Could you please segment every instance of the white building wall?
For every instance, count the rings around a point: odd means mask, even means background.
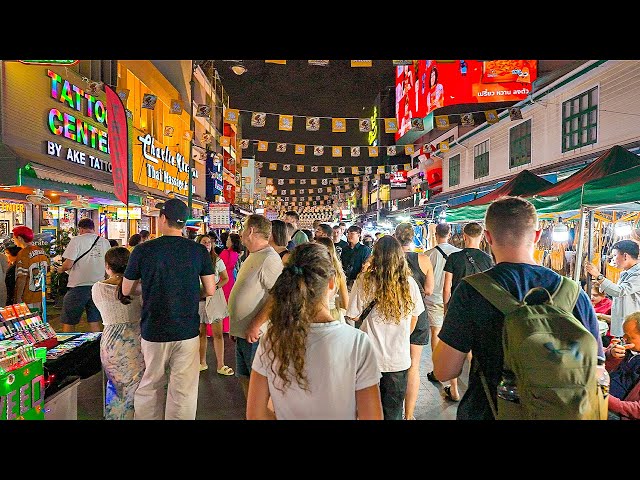
[[[508,116],[501,118],[499,122],[475,134],[461,140],[461,144],[453,144],[448,152],[440,153],[444,158],[443,167],[443,193],[450,193],[493,181],[498,182],[512,177],[524,169],[530,170],[571,161],[591,152],[597,153],[616,145],[625,144],[640,140],[640,60],[613,60],[602,64],[565,85],[522,108],[523,120],[511,121]],[[598,126],[598,142],[562,154],[562,103],[594,87],[599,87]],[[532,122],[532,163],[509,169],[509,130],[529,118]],[[478,179],[474,179],[473,148],[489,138],[489,175]],[[449,188],[449,158],[461,154],[461,176],[459,185]]]

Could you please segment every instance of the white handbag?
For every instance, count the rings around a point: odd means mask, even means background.
[[[210,321],[214,322],[219,321],[223,319],[228,316],[227,302],[225,298],[223,290],[221,288],[217,288],[213,296],[207,296],[205,302],[205,309],[207,317]]]

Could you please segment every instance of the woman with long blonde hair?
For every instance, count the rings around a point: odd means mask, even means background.
[[[346,419],[382,419],[379,385],[380,373],[371,342],[367,335],[332,317],[328,308],[329,296],[334,294],[336,273],[329,253],[323,245],[309,242],[299,245],[292,251],[288,263],[269,292],[273,299],[269,328],[261,338],[253,361],[247,400],[246,419]],[[273,412],[267,407],[270,396],[273,403]]]
[[[418,286],[407,263],[404,251],[396,238],[386,234],[376,242],[366,270],[359,274],[350,293],[349,306],[345,315],[357,321],[365,309],[371,311],[362,322],[361,328],[371,338],[382,375],[380,389],[385,420],[401,420],[408,379],[408,371],[411,365],[410,346],[410,335],[415,327],[418,317],[424,310],[424,303]]]
[[[329,299],[329,308],[333,318],[344,322],[344,313],[348,304],[348,291],[346,281],[346,276],[344,273],[341,262],[337,255],[336,249],[332,239],[327,237],[320,237],[313,240],[317,243],[324,245],[328,250],[331,256],[333,266],[336,272],[336,288],[334,294]]]

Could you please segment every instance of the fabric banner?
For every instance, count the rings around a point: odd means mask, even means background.
[[[112,176],[114,184],[114,194],[123,204],[128,205],[128,195],[129,191],[128,174],[129,167],[128,136],[128,129],[125,108],[120,97],[110,86],[105,85],[107,115],[108,121],[107,125],[108,129],[110,156],[112,167]]]

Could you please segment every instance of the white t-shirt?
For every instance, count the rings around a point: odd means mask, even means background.
[[[419,316],[425,309],[418,285],[413,278],[408,277],[410,295],[415,305],[413,311],[401,319],[399,324],[382,322],[383,318],[378,311],[378,305],[374,306],[372,310],[361,325],[361,330],[367,333],[372,341],[379,367],[382,372],[394,372],[406,370],[411,366],[410,348],[411,316]],[[365,293],[362,281],[363,276],[359,275],[356,280],[349,296],[349,305],[345,315],[352,318],[359,317],[362,312],[372,299],[372,295]]]
[[[281,258],[270,245],[263,249],[250,254],[243,262],[229,296],[228,307],[230,322],[230,335],[245,338],[245,332],[250,323],[263,306],[267,299],[269,291],[280,275],[284,267]],[[267,330],[267,322],[261,326],[261,333]]]
[[[69,276],[68,285],[69,288],[80,286],[90,286],[97,282],[105,279],[105,254],[111,247],[109,241],[103,237],[99,237],[97,242],[90,252],[83,256],[68,272]],[[87,233],[71,238],[62,256],[62,258],[75,260],[89,250],[98,236],[94,233]]]
[[[305,371],[309,384],[309,391],[302,390],[294,379],[284,393],[275,386],[281,386],[281,379],[274,374],[271,368],[271,361],[264,352],[268,344],[265,339],[261,339],[251,368],[268,379],[269,389],[277,420],[307,419],[312,420],[356,420],[356,401],[355,392],[378,384],[381,376],[374,353],[372,343],[365,333],[339,321],[327,323],[311,323],[306,342]]]
[[[432,295],[426,296],[425,299],[425,303],[432,305],[436,305],[443,304],[443,300],[444,268],[446,260],[442,254],[434,247],[426,252],[430,259],[433,266],[434,276],[434,289]],[[446,242],[438,244],[447,256],[455,252],[461,251],[462,250],[447,242]]]
[[[215,267],[214,265],[215,270],[215,274],[214,279],[215,277],[215,283],[218,283],[220,279],[220,274],[222,271],[226,271],[226,266],[224,262],[221,258],[218,257],[216,263]]]

